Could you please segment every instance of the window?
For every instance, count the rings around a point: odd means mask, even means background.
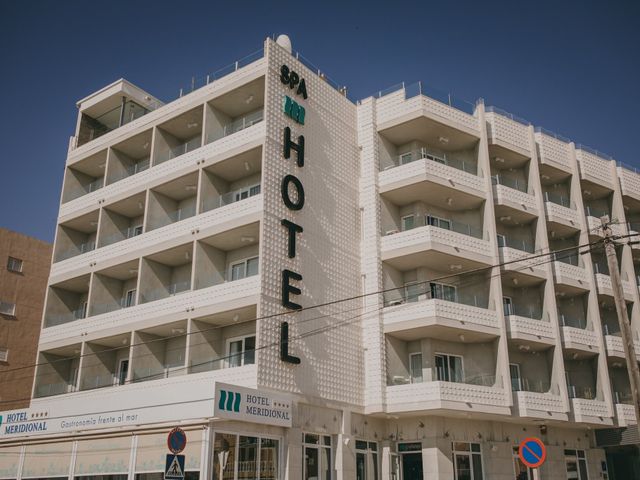
[[[512,391],[522,391],[522,382],[520,372],[520,368],[519,364],[514,364],[512,363],[509,365]]]
[[[413,158],[412,152],[406,152],[408,153],[401,154],[399,157],[399,161],[400,165],[403,165],[411,162]]]
[[[278,464],[279,456],[279,440],[274,439],[215,432],[212,476],[213,480],[241,480],[248,479],[275,480],[279,478]]]
[[[243,188],[235,192],[235,201],[243,200],[252,196],[260,194],[260,183],[249,187]]]
[[[9,256],[8,258],[7,267],[8,271],[19,273],[22,272],[23,265],[23,261],[20,259]]]
[[[422,370],[422,353],[410,353],[409,355],[410,373],[411,383],[420,383],[423,381]]]
[[[0,348],[0,362],[7,362],[8,360],[9,349],[7,348]]]
[[[456,287],[440,283],[432,282],[428,285],[430,285],[430,290],[431,298],[444,300],[449,301],[456,302]]]
[[[449,230],[451,230],[451,220],[442,218],[428,214],[426,216],[426,224]]]
[[[567,477],[568,480],[588,480],[586,455],[584,450],[564,450]]]
[[[534,470],[531,468],[525,466],[522,462],[519,457],[519,446],[514,446],[512,452],[513,450],[513,458],[515,474],[514,479],[517,480],[534,480]]]
[[[259,262],[259,257],[253,257],[242,261],[235,263],[231,265],[231,281],[242,279],[247,277],[257,275]]]
[[[436,354],[435,356],[436,374],[437,380],[451,382],[463,382],[463,364],[461,356],[445,354]]]
[[[503,306],[504,316],[508,316],[513,314],[513,305],[512,298],[510,297],[503,297]]]
[[[15,316],[16,305],[13,303],[0,301],[0,314],[10,316]]]
[[[129,364],[129,359],[121,359],[119,362],[117,372],[117,376],[116,380],[118,385],[125,385],[128,374]]]
[[[128,237],[132,237],[140,235],[143,233],[143,227],[142,225],[138,225],[138,226],[131,227]]]
[[[498,247],[506,247],[506,236],[501,234],[497,234],[497,243]]]
[[[256,339],[255,335],[243,337],[234,338],[227,341],[227,350],[228,354],[227,361],[227,367],[232,368],[255,363],[255,347]]]
[[[327,435],[323,435],[303,433],[303,480],[330,480],[333,478],[332,473],[332,458],[331,437]]]
[[[356,480],[378,480],[378,447],[376,442],[369,442],[361,440],[356,440]]]
[[[123,307],[125,308],[133,306],[136,304],[136,289],[132,289],[127,291],[124,298]]]
[[[414,228],[415,228],[415,219],[414,215],[409,215],[401,217],[401,230],[404,231],[410,230]]]
[[[476,443],[458,442],[453,442],[453,455],[455,474],[455,480],[483,480],[481,449],[480,451],[480,444]]]

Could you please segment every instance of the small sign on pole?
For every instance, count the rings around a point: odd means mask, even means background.
[[[185,460],[185,456],[183,455],[167,454],[166,459],[166,463],[164,479],[167,480],[184,480],[185,472],[184,473]]]
[[[518,454],[520,459],[524,465],[530,468],[538,468],[546,461],[546,448],[542,441],[535,437],[529,437],[520,442]]]
[[[169,451],[176,455],[181,453],[184,449],[186,447],[187,441],[186,433],[179,427],[174,427],[169,433],[167,439],[167,444]]]

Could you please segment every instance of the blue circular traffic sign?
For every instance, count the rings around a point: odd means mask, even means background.
[[[546,458],[546,448],[542,441],[535,437],[528,437],[520,443],[518,452],[520,460],[524,463],[525,466],[532,468],[540,467],[544,462]]]
[[[178,454],[182,452],[186,446],[187,440],[185,432],[179,427],[175,427],[169,432],[167,440],[168,449],[174,454]]]

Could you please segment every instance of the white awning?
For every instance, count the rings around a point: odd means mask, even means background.
[[[129,465],[132,441],[132,435],[127,436],[88,440],[79,440],[77,446],[77,453],[75,469],[75,475],[94,474],[98,473],[105,474],[127,474],[129,469]]]
[[[22,446],[17,446],[15,447],[8,447],[0,448],[0,478],[16,478]]]
[[[35,477],[41,477],[50,478],[58,476],[63,477],[68,477],[70,465],[72,446],[72,442],[63,442],[59,443],[30,445],[26,447],[22,478]]]

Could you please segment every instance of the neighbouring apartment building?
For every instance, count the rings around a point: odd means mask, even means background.
[[[178,424],[187,432],[186,479],[390,480],[443,479],[469,480],[614,479],[603,446],[616,444],[621,431],[633,442],[632,428],[597,437],[593,431],[636,424],[607,266],[601,244],[600,216],[609,215],[620,238],[619,261],[634,334],[640,332],[640,247],[627,240],[640,229],[640,174],[604,156],[483,103],[467,104],[429,92],[423,84],[402,85],[354,103],[283,38],[267,39],[261,51],[208,78],[202,86],[166,104],[122,79],[79,101],[78,123],[68,154],[30,408],[3,412],[0,430],[0,478],[163,479],[169,430]],[[546,463],[535,474],[520,463],[517,449],[521,440],[538,436],[548,448]]]
[[[34,364],[37,356],[38,344],[45,295],[51,262],[52,245],[48,243],[4,228],[0,228],[0,387],[0,410],[10,410],[29,407],[35,371]]]

